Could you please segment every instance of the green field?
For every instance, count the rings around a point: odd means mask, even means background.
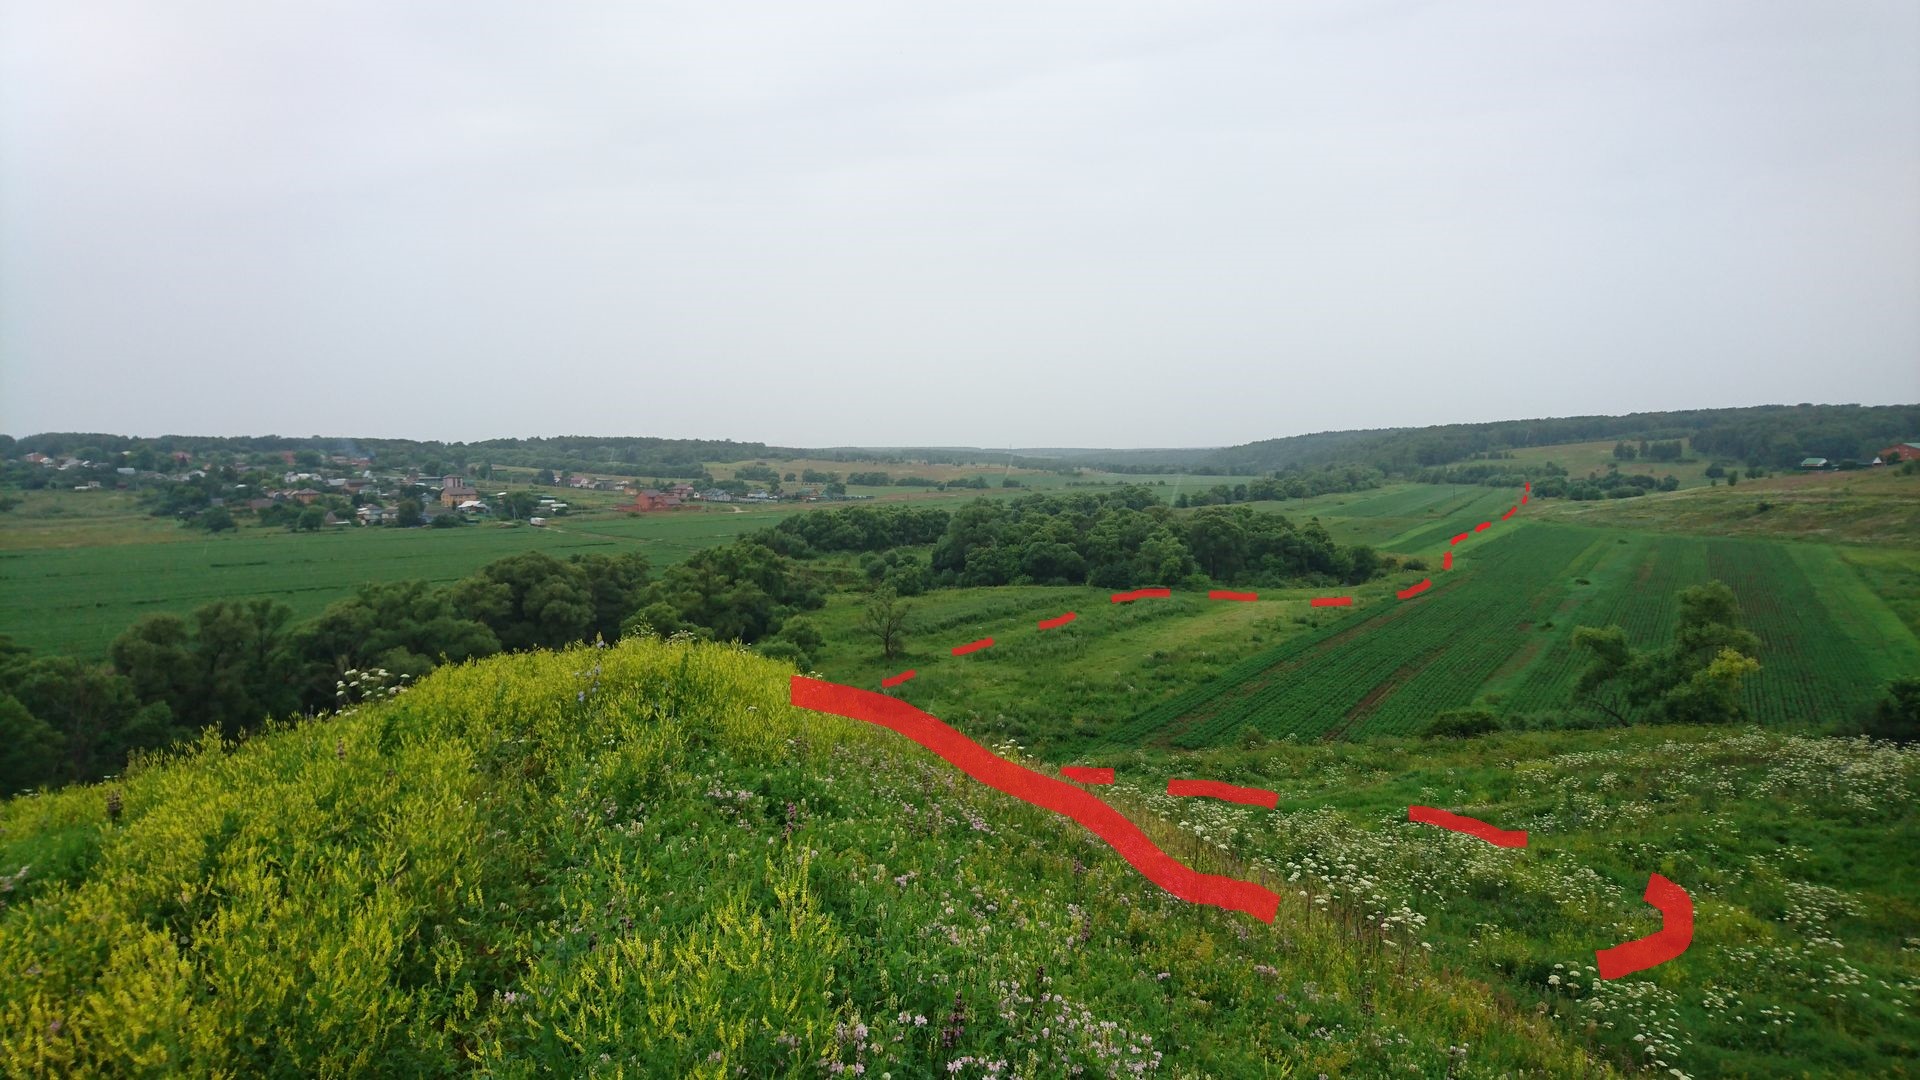
[[[1920,671],[1920,644],[1910,620],[1920,611],[1920,551],[1577,527],[1534,518],[1547,503],[1532,503],[1510,522],[1498,521],[1513,496],[1492,489],[1403,486],[1301,503],[1339,536],[1425,557],[1435,585],[1427,594],[1402,603],[1391,592],[1421,576],[1404,572],[1357,589],[1354,609],[1309,609],[1310,590],[1265,591],[1257,604],[1227,604],[1190,593],[1116,608],[1100,590],[1023,587],[941,591],[915,600],[906,655],[885,662],[857,628],[858,599],[840,596],[817,618],[830,643],[815,662],[828,676],[867,686],[909,667],[919,674],[895,692],[983,738],[1007,737],[1053,751],[1149,744],[1198,747],[1236,738],[1249,727],[1271,736],[1321,737],[1415,731],[1445,708],[1481,703],[1513,716],[1549,718],[1569,708],[1573,682],[1587,662],[1570,644],[1576,626],[1620,624],[1636,646],[1650,647],[1671,637],[1679,589],[1718,578],[1734,589],[1745,624],[1760,637],[1762,671],[1745,686],[1746,703],[1758,721],[1788,727],[1844,726],[1880,697],[1889,679]],[[1482,520],[1496,525],[1460,544],[1454,570],[1438,568],[1448,539]],[[972,657],[950,658],[950,646],[991,634],[997,645]],[[1082,615],[1067,627],[1041,633],[1033,624],[1067,609]]]
[[[1225,741],[1248,724],[1269,736],[1325,737],[1415,731],[1440,710],[1482,701],[1519,715],[1564,709],[1584,659],[1570,643],[1576,625],[1622,625],[1635,645],[1651,646],[1672,636],[1678,589],[1717,578],[1733,588],[1745,625],[1761,639],[1761,672],[1744,688],[1749,709],[1763,724],[1806,725],[1854,719],[1898,676],[1920,671],[1920,642],[1830,548],[1768,541],[1654,536],[1526,522],[1485,541],[1464,543],[1453,571],[1436,576],[1434,589],[1410,601],[1382,600],[1239,663],[1218,678],[1141,712],[1110,736],[1115,746],[1150,741],[1197,747]]]
[[[23,493],[22,505],[0,518],[0,632],[35,650],[96,658],[134,620],[157,611],[183,614],[214,599],[265,596],[287,603],[299,618],[314,615],[364,582],[418,579],[439,583],[454,581],[492,560],[522,551],[541,550],[560,556],[587,551],[641,551],[660,569],[698,550],[726,543],[794,513],[843,504],[714,505],[642,515],[622,513],[620,493],[544,488],[573,503],[577,512],[542,527],[488,523],[452,530],[334,527],[311,535],[245,525],[236,532],[213,536],[149,514],[128,491],[36,491]],[[949,490],[854,488],[887,501],[950,507],[978,497],[1012,498],[1029,489]],[[1170,482],[1159,491],[1169,500],[1182,477],[1087,474],[1078,483]],[[1024,476],[1046,490],[1065,490],[1070,478],[1047,472]],[[985,474],[943,465],[941,476]]]
[[[1690,450],[1682,460],[1666,462],[1637,459],[1624,461],[1613,458],[1614,439],[1523,448],[1512,451],[1512,463],[1520,469],[1530,464],[1553,463],[1566,469],[1569,477],[1576,479],[1617,469],[1620,473],[1648,475],[1658,479],[1668,475],[1675,476],[1682,488],[1706,487],[1711,481],[1703,474],[1711,460],[1694,456]],[[1637,445],[1638,440],[1629,440],[1630,444]]]
[[[1773,537],[1851,545],[1864,544],[1911,548],[1920,542],[1920,476],[1882,468],[1870,470],[1792,473],[1741,481],[1735,486],[1699,487],[1618,500],[1543,503],[1539,515],[1570,523],[1723,536]]]
[[[483,524],[447,530],[342,527],[308,535],[266,528],[212,536],[168,525],[155,541],[28,549],[0,547],[0,633],[36,650],[89,657],[103,655],[109,642],[139,617],[158,612],[185,613],[214,599],[267,596],[288,604],[299,618],[313,615],[363,582],[417,579],[441,583],[453,581],[498,558],[534,549],[560,556],[592,551],[645,553],[657,569],[771,523],[795,507],[733,512],[717,509],[634,516],[605,514],[570,517],[543,528],[523,525]]]

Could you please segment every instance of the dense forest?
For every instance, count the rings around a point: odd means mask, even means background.
[[[1203,462],[1240,474],[1342,462],[1365,463],[1396,477],[1504,450],[1602,440],[1687,440],[1697,453],[1764,467],[1790,467],[1806,456],[1870,460],[1876,451],[1892,442],[1920,437],[1920,405],[1879,406],[1802,404],[1506,421],[1481,424],[1455,424],[1421,428],[1323,433],[1260,441],[1217,451]]]

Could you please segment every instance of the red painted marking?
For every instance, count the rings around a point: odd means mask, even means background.
[[[1419,583],[1406,589],[1398,591],[1396,595],[1399,599],[1406,600],[1427,590],[1432,584],[1430,579],[1424,579]]]
[[[1476,837],[1496,846],[1507,847],[1526,847],[1528,834],[1523,830],[1502,830],[1480,820],[1425,806],[1409,806],[1408,819],[1412,822],[1429,824]]]
[[[1443,570],[1450,570],[1453,562],[1453,552],[1450,550],[1444,553],[1443,560]]]
[[[1177,796],[1205,796],[1243,804],[1262,806],[1271,809],[1277,805],[1277,792],[1265,789],[1235,786],[1216,781],[1169,779],[1166,793]]]
[[[1528,502],[1529,496],[1528,494],[1524,494],[1520,502],[1523,506]]]
[[[1524,482],[1524,490],[1530,493],[1531,487],[1530,480]]]
[[[1213,590],[1208,593],[1208,598],[1214,600],[1257,601],[1257,594],[1253,592],[1239,592],[1220,590]]]
[[[1474,528],[1473,532],[1477,533],[1490,527],[1491,522],[1482,522]]]
[[[1064,777],[1085,784],[1105,785],[1115,783],[1115,770],[1111,768],[1097,768],[1073,766],[1065,766],[1059,770]]]
[[[1502,516],[1501,520],[1506,520],[1512,517],[1518,510],[1518,505],[1512,507],[1506,512]]]
[[[1663,929],[1648,936],[1595,952],[1599,975],[1603,979],[1613,979],[1658,965],[1676,958],[1691,946],[1694,924],[1694,906],[1688,893],[1677,884],[1657,873],[1652,873],[1644,894],[1645,901],[1659,909],[1663,917]]]
[[[1102,838],[1151,881],[1181,899],[1243,912],[1271,924],[1277,911],[1278,894],[1253,882],[1197,872],[1163,852],[1142,830],[1110,806],[1077,786],[1039,773],[999,757],[947,725],[907,703],[877,693],[796,675],[790,678],[790,701],[794,706],[834,714],[888,728],[921,744],[981,783],[1040,807],[1070,817]]]
[[[1070,611],[1056,617],[1040,621],[1037,626],[1041,630],[1047,630],[1064,625],[1077,619],[1076,613]]]
[[[1112,603],[1122,603],[1144,598],[1166,597],[1170,596],[1170,588],[1159,587],[1161,588],[1145,588],[1123,593],[1114,593],[1111,598]]]
[[[889,688],[898,685],[915,677],[918,671],[911,669],[900,674],[882,679],[882,688]]]
[[[1352,596],[1339,596],[1337,597],[1317,597],[1310,600],[1310,607],[1338,607],[1351,606],[1353,602]]]
[[[1450,541],[1450,545],[1456,545],[1463,540],[1469,538],[1470,534],[1464,532],[1453,537]]]
[[[988,648],[994,644],[994,638],[988,637],[964,645],[956,646],[951,649],[951,654],[955,656],[965,655]]]

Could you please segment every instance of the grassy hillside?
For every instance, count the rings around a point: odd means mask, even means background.
[[[1417,930],[1370,925],[1363,904],[1326,906],[1288,891],[1273,925],[1169,899],[1076,826],[977,785],[892,734],[786,706],[786,668],[726,647],[639,641],[612,649],[512,656],[439,672],[402,696],[345,716],[140,765],[114,783],[0,803],[0,1070],[12,1075],[446,1075],[692,1076],[951,1075],[1387,1076],[1610,1075],[1624,1049],[1591,1056],[1580,1033],[1423,955]],[[1255,873],[1233,846],[1180,835],[1131,800],[1121,804],[1177,855],[1213,872]]]
[[[1559,520],[1636,529],[1810,540],[1826,543],[1913,546],[1920,543],[1920,477],[1883,468],[1842,472],[1787,473],[1725,485],[1649,495],[1631,499],[1579,503],[1551,502],[1542,504],[1541,513]]]
[[[1752,1077],[1901,1077],[1914,1075],[1920,1040],[1920,751],[1855,740],[1807,738],[1749,729],[1638,728],[1614,731],[1508,734],[1473,740],[1377,740],[1366,743],[1278,744],[1170,757],[1143,751],[1102,759],[1144,803],[1331,905],[1361,900],[1374,920],[1413,922],[1439,964],[1497,986],[1496,994],[1552,1017],[1560,1027],[1657,1075]],[[1668,964],[1620,979],[1595,979],[1592,952],[1659,929],[1660,917],[1641,897],[1650,872],[1681,883],[1695,902],[1696,924],[1692,947]],[[1278,790],[1276,811],[1164,795],[1166,770]],[[1410,804],[1443,807],[1529,834],[1526,849],[1505,849],[1406,820]]]

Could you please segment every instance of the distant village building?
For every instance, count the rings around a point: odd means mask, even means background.
[[[1897,454],[1900,462],[1920,460],[1920,443],[1910,442],[1902,442],[1890,446],[1879,451],[1878,456],[1884,462],[1892,462]]]
[[[323,492],[308,488],[302,488],[291,493],[291,497],[303,505],[309,505],[321,496]]]
[[[441,504],[450,508],[460,508],[463,504],[477,499],[478,491],[458,477],[448,477],[443,480],[443,484],[439,500]]]
[[[1828,459],[1821,457],[1808,457],[1799,462],[1799,467],[1805,469],[1819,469],[1828,467]]]
[[[634,503],[628,508],[633,510],[644,511],[663,510],[676,508],[681,505],[681,498],[653,489],[644,489],[636,494]]]

